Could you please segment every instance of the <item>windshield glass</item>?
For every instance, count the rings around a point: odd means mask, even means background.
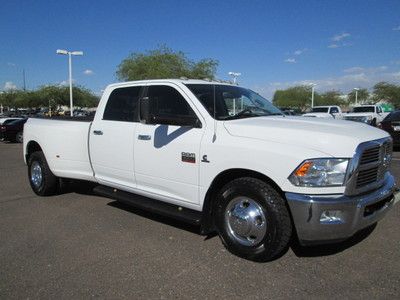
[[[373,112],[374,112],[374,106],[363,106],[361,107],[357,107],[353,108],[352,112],[355,113]]]
[[[241,87],[225,85],[199,84],[187,84],[187,86],[203,105],[205,107],[212,117],[214,117],[218,120],[229,120],[248,117],[252,117],[276,115],[283,115],[283,113],[270,102],[253,91]]]
[[[329,107],[315,107],[310,111],[313,112],[325,112],[327,113],[329,109]]]

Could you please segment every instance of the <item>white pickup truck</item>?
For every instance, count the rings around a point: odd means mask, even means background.
[[[373,126],[377,126],[388,114],[389,113],[384,113],[381,107],[377,105],[362,105],[360,106],[356,106],[348,113],[344,115],[344,120],[354,121],[359,122],[365,123]]]
[[[302,115],[302,116],[307,117],[330,118],[339,119],[340,119],[344,118],[343,117],[341,109],[339,106],[314,106],[310,112]]]
[[[267,261],[275,258],[287,248],[291,238],[296,236],[303,245],[330,242],[347,239],[360,230],[380,220],[395,203],[395,181],[389,170],[392,151],[392,140],[386,132],[360,123],[314,118],[286,117],[268,101],[249,89],[223,83],[198,80],[175,79],[128,82],[109,85],[104,92],[93,122],[38,119],[29,119],[24,129],[24,159],[27,164],[30,184],[36,195],[47,196],[57,193],[62,177],[90,181],[98,184],[94,189],[98,194],[199,225],[201,234],[217,232],[229,251],[247,259]],[[228,109],[233,106],[239,108],[233,116]]]

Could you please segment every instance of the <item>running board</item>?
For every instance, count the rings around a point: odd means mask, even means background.
[[[201,212],[156,200],[116,189],[105,186],[99,185],[93,189],[94,193],[109,198],[111,198],[131,206],[155,213],[161,215],[169,217],[188,223],[196,225],[200,225],[201,221]]]

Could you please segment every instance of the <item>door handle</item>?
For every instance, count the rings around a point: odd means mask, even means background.
[[[138,138],[140,140],[151,140],[151,136],[149,135],[140,135],[139,133]]]
[[[95,135],[103,135],[103,132],[100,130],[94,130],[93,133]]]

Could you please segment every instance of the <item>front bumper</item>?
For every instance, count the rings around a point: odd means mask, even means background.
[[[286,193],[286,197],[292,214],[294,223],[300,243],[304,245],[311,244],[319,244],[344,240],[350,237],[360,230],[382,219],[385,215],[393,206],[395,202],[395,198],[400,196],[397,192],[394,179],[392,175],[388,173],[383,186],[376,190],[366,194],[354,196],[336,195],[310,195],[291,193]],[[327,213],[332,217],[326,219]]]

